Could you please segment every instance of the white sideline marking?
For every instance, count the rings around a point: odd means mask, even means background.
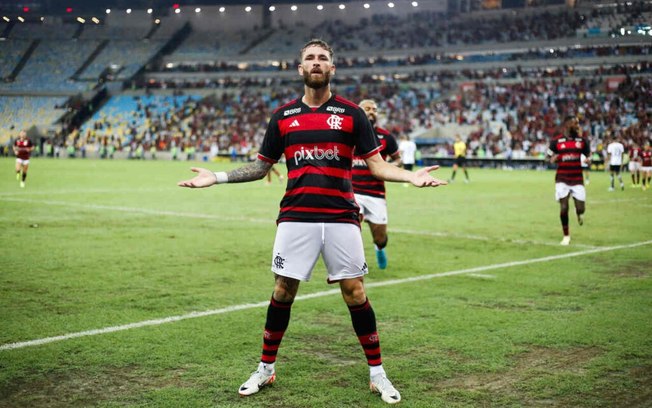
[[[121,331],[149,326],[154,326],[188,319],[215,315],[268,306],[269,300],[257,303],[237,305],[200,312],[193,312],[186,314],[116,326],[67,334],[63,335],[0,345],[0,351],[24,348],[77,338]],[[427,280],[437,278],[481,272],[503,268],[546,262],[603,252],[633,248],[652,244],[652,240],[637,243],[591,249],[582,251],[520,261],[516,261],[470,268],[434,274],[429,274],[407,278],[373,282],[364,285],[368,288],[381,287]],[[294,301],[311,299],[340,294],[339,288],[310,294],[297,296]]]
[[[244,217],[237,217],[207,214],[157,210],[142,208],[89,204],[73,202],[52,200],[40,200],[25,198],[18,198],[8,197],[0,195],[0,200],[16,202],[20,202],[36,204],[42,204],[69,207],[85,208],[95,210],[119,211],[129,213],[137,213],[149,215],[196,218],[203,219],[210,219],[224,221],[247,221],[255,223],[276,224],[270,219],[264,219]],[[517,244],[559,246],[558,242],[546,242],[523,240],[516,240],[501,238],[487,237],[475,235],[449,233],[433,231],[419,231],[390,228],[388,232],[416,235],[468,239],[469,240],[494,241]],[[573,247],[594,249],[599,247],[583,244],[573,244]]]
[[[59,206],[83,208],[95,210],[106,210],[150,215],[194,218],[205,219],[211,219],[225,221],[245,221],[275,225],[275,219],[260,219],[244,217],[234,217],[217,215],[171,211],[155,210],[144,208],[140,208],[117,206],[86,204],[65,201],[47,200],[38,200],[23,198],[0,197],[0,200],[16,202],[20,202],[38,204],[43,204]]]
[[[644,202],[646,197],[642,196],[641,197],[633,198],[619,198],[600,200],[592,200],[587,203],[591,204],[615,204],[623,202]]]
[[[493,279],[497,277],[495,275],[481,274],[477,274],[473,273],[475,274],[468,274],[468,276],[480,278],[485,279]]]
[[[474,235],[449,233],[434,231],[422,231],[388,228],[389,232],[396,233],[401,233],[413,235],[420,235],[442,237],[457,238],[471,240],[489,241],[519,244],[553,246],[557,247],[560,245],[557,241],[553,243],[551,242],[545,242],[529,240],[515,239],[511,239],[496,237],[489,237]],[[573,246],[582,248],[593,249],[600,247],[584,244],[573,244]]]

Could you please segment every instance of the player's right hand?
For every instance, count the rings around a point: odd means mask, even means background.
[[[218,183],[215,174],[209,170],[202,168],[192,167],[190,170],[198,174],[194,178],[187,180],[178,182],[177,185],[181,187],[196,188],[203,188],[211,186]]]

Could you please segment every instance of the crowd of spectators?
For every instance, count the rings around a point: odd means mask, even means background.
[[[509,65],[513,62],[536,60],[571,59],[600,57],[623,56],[639,57],[650,55],[650,48],[646,43],[637,45],[625,45],[574,47],[536,48],[520,51],[464,53],[464,55],[455,53],[426,53],[408,54],[393,58],[380,55],[372,57],[336,57],[335,64],[339,68],[403,67],[408,66],[435,65],[447,65],[465,63],[477,63],[501,61]],[[232,61],[179,63],[167,64],[159,68],[161,72],[209,73],[214,72],[267,72],[295,70],[299,63],[298,59],[291,61],[270,61],[246,63]]]
[[[338,72],[337,82],[341,85],[350,85],[359,84],[374,85],[386,83],[401,83],[406,84],[423,82],[434,85],[444,93],[449,90],[454,83],[462,81],[503,80],[522,80],[544,78],[601,77],[612,75],[619,76],[632,76],[652,74],[652,63],[643,60],[634,62],[626,63],[603,64],[594,66],[581,64],[566,64],[558,66],[524,66],[511,64],[501,68],[465,69],[444,69],[432,71],[426,69],[407,72],[396,71],[386,74],[360,73],[348,74],[344,71]],[[151,78],[147,80],[134,81],[134,86],[138,88],[153,89],[232,89],[241,87],[252,88],[266,88],[284,86],[290,86],[296,82],[296,78],[292,76],[280,76],[270,73],[254,76],[225,76],[217,78],[206,77],[202,78]]]
[[[627,144],[635,142],[641,146],[652,141],[652,115],[649,111],[649,102],[652,95],[652,78],[627,78],[614,92],[604,91],[604,85],[596,80],[587,80],[571,83],[562,80],[548,81],[526,81],[522,83],[508,85],[477,83],[466,91],[460,93],[454,102],[434,104],[433,109],[424,113],[423,117],[435,118],[435,123],[427,121],[426,126],[436,126],[451,122],[472,125],[477,129],[469,133],[467,142],[471,156],[493,158],[543,158],[551,138],[560,132],[559,127],[565,116],[574,114],[578,117],[584,133],[589,137],[592,152],[602,153],[603,148],[609,140],[619,137]],[[427,152],[445,156],[452,154],[452,145],[431,147]]]
[[[378,101],[384,125],[396,136],[406,134],[415,137],[429,130],[454,125],[469,131],[466,135],[470,157],[493,158],[543,158],[550,140],[559,130],[559,126],[566,115],[577,115],[585,134],[590,137],[592,150],[599,153],[610,138],[621,136],[626,143],[637,142],[640,146],[651,141],[652,124],[649,103],[652,92],[652,78],[628,77],[615,90],[607,90],[604,83],[597,78],[574,81],[541,79],[508,84],[491,81],[478,81],[454,92],[453,97],[442,100],[437,89],[424,84],[402,85],[396,84],[335,86],[336,92],[355,101],[370,97]],[[128,121],[131,125],[127,132],[114,132],[120,126],[109,116],[102,117],[69,136],[67,143],[79,146],[94,146],[91,150],[100,155],[104,146],[111,145],[114,150],[126,149],[131,157],[144,157],[136,152],[169,151],[177,159],[196,158],[198,154],[208,157],[223,155],[247,157],[257,152],[263,137],[267,120],[275,108],[300,94],[300,88],[278,87],[267,91],[242,88],[200,99],[195,96],[177,96],[175,106],[163,111],[155,109],[162,101],[162,97],[148,96],[147,101],[136,95],[137,107]],[[452,138],[436,144],[420,146],[423,153],[445,158],[452,155]]]
[[[636,23],[650,16],[651,5],[634,1],[630,7],[595,9],[591,12],[562,8],[535,13],[520,14],[507,12],[454,17],[436,12],[421,12],[402,17],[388,14],[372,16],[351,25],[333,19],[315,27],[292,27],[302,35],[293,35],[284,46],[297,52],[305,38],[320,37],[330,41],[336,50],[345,53],[375,50],[407,50],[391,56],[341,57],[335,63],[340,68],[398,67],[394,73],[379,74],[369,70],[340,70],[335,83],[335,92],[355,101],[370,97],[378,100],[389,128],[395,135],[406,134],[414,137],[426,130],[453,124],[474,129],[468,134],[470,151],[478,157],[539,157],[563,116],[570,113],[579,115],[595,149],[610,135],[621,134],[629,139],[644,142],[649,138],[650,63],[646,61],[650,52],[647,46],[627,45],[540,48],[533,46],[521,51],[509,50],[460,54],[424,51],[429,48],[530,41],[542,41],[576,37],[578,30]],[[289,75],[299,63],[290,56],[289,60],[247,65],[233,60],[213,62],[209,57],[192,63],[171,65],[174,72],[215,72],[260,71],[256,77],[238,75],[216,78],[198,75],[190,79],[134,79],[133,85],[143,91],[143,97],[134,96],[135,106],[126,119],[108,114],[95,117],[81,128],[60,136],[55,145],[109,157],[112,150],[128,150],[131,157],[143,157],[142,152],[171,151],[174,157],[190,156],[196,153],[248,155],[258,149],[266,122],[275,107],[299,94],[296,75]],[[53,41],[48,49],[39,46],[22,72],[43,80],[28,83],[44,88],[67,78],[99,44],[99,40],[79,40],[74,43]],[[123,71],[133,73],[162,46],[163,42],[131,43],[112,40],[85,71],[95,75],[111,60],[128,55],[134,64]],[[146,94],[157,87],[179,90],[173,104],[163,111],[157,108],[164,104],[158,96]],[[600,65],[583,64],[581,58],[627,56],[627,62],[611,62]],[[506,62],[502,68],[458,68],[461,62],[496,62]],[[605,76],[615,75],[628,78],[618,89],[605,90]],[[547,61],[560,58],[577,60],[577,64],[520,64],[530,60]],[[16,46],[0,53],[8,58],[24,49],[25,42],[9,41]],[[255,55],[269,45],[262,41],[254,47],[239,43],[250,55]],[[50,68],[67,53],[70,63],[63,71]],[[426,153],[447,154],[450,146],[424,147]],[[215,90],[212,96],[200,99],[193,91]],[[21,87],[21,75],[6,87]],[[122,51],[132,47],[139,58]],[[419,69],[399,69],[409,66]]]

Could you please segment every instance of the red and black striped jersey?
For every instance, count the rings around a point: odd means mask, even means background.
[[[632,161],[639,162],[641,158],[642,153],[642,149],[637,147],[631,147],[628,153],[631,162]]]
[[[642,162],[642,166],[647,167],[652,167],[652,151],[650,150],[643,150],[641,154]]]
[[[590,156],[590,147],[588,141],[582,137],[571,137],[559,135],[551,140],[549,148],[549,154],[554,154],[558,155],[557,160],[557,169],[555,181],[569,185],[583,185],[583,174],[581,164],[581,155]]]
[[[351,180],[353,153],[354,149],[365,159],[379,152],[380,146],[369,121],[362,109],[352,102],[334,94],[328,101],[318,108],[310,108],[299,98],[277,109],[272,115],[259,153],[257,158],[274,164],[285,154],[288,177],[286,192],[280,204],[280,211],[277,222],[293,221],[304,222],[347,222],[359,225],[358,216],[359,208],[355,201]]]
[[[367,165],[365,160],[354,152],[352,175],[352,180],[354,193],[364,195],[382,198],[385,198],[386,192],[384,181],[375,178],[371,173]],[[381,147],[380,153],[384,161],[389,156],[395,155],[398,151],[398,144],[392,135],[386,130],[377,126],[374,130]]]
[[[16,158],[23,160],[29,160],[31,152],[33,146],[30,140],[26,139],[22,140],[20,138],[15,140],[14,145],[16,153]]]

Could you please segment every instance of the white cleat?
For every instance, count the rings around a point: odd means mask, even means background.
[[[379,393],[383,401],[390,404],[394,404],[401,401],[401,397],[400,393],[396,390],[390,381],[389,381],[384,373],[380,373],[370,378],[370,388],[372,392]]]
[[[20,182],[20,187],[23,188],[25,188],[25,182],[23,181]]]
[[[250,377],[247,381],[240,386],[239,391],[240,396],[248,396],[259,392],[261,388],[274,382],[276,377],[275,371],[271,371],[267,370],[261,361],[257,370]]]
[[[561,242],[560,241],[560,245],[564,246],[568,246],[569,245],[571,240],[570,236],[564,236]]]

